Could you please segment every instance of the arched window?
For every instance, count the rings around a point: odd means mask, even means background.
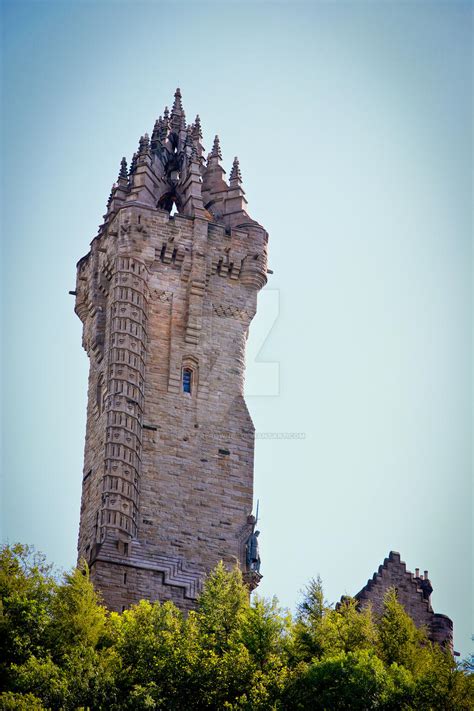
[[[192,390],[193,382],[193,373],[192,368],[184,367],[182,371],[182,389],[184,393],[191,394]]]

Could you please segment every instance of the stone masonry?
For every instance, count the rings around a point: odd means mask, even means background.
[[[430,597],[433,590],[427,571],[420,575],[420,570],[416,569],[414,574],[408,571],[398,552],[391,551],[378,570],[362,589],[355,596],[362,606],[371,603],[373,611],[377,615],[382,614],[384,596],[389,588],[394,588],[399,601],[418,627],[426,627],[429,639],[442,645],[453,651],[453,624],[451,619],[445,615],[434,612],[431,605]]]
[[[245,346],[250,323],[256,311],[257,294],[267,281],[267,232],[248,215],[237,157],[226,182],[218,136],[205,161],[199,116],[187,125],[178,88],[171,113],[167,108],[156,122],[151,137],[143,136],[128,168],[124,158],[110,195],[106,215],[88,254],[77,263],[76,312],[83,324],[83,345],[90,359],[87,419],[78,555],[89,563],[92,580],[99,587],[109,608],[120,611],[142,598],[172,600],[183,609],[193,608],[204,577],[222,559],[226,565],[240,564],[251,589],[259,582],[260,574],[246,570],[245,544],[252,531],[254,428],[243,397]]]

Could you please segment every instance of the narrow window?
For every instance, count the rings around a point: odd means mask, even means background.
[[[99,414],[101,414],[103,410],[104,385],[103,376],[102,374],[99,374],[97,382],[96,393],[96,402],[98,409]]]
[[[183,371],[182,380],[183,392],[186,393],[191,394],[192,380],[192,370],[189,368],[184,368]]]

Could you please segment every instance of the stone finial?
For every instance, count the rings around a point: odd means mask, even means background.
[[[160,130],[162,121],[162,117],[161,116],[155,121],[151,137],[151,141],[156,140],[156,139],[159,135]]]
[[[139,149],[138,153],[141,154],[147,153],[149,151],[150,143],[148,133],[145,133],[144,135],[140,137],[139,144]]]
[[[155,122],[154,127],[152,132],[150,146],[152,151],[156,151],[158,148],[161,141],[162,131],[162,127],[163,121],[161,115]]]
[[[165,106],[163,114],[163,120],[166,125],[168,124],[169,118],[169,111],[168,106]]]
[[[195,163],[199,163],[199,157],[197,147],[195,142],[194,141],[192,145],[191,162]]]
[[[214,139],[213,146],[210,154],[208,155],[212,158],[217,158],[218,160],[222,160],[222,156],[219,137],[217,134]]]
[[[128,176],[127,162],[125,157],[123,157],[120,166],[119,179],[121,178],[127,180]]]
[[[182,98],[181,92],[179,87],[178,87],[175,92],[174,97],[174,101],[171,114],[183,113]]]
[[[191,124],[187,127],[186,132],[187,130],[186,136],[186,140],[185,142],[186,146],[192,146],[194,142],[194,126]]]
[[[167,109],[165,106],[165,114],[163,118],[160,115],[159,120],[159,122],[158,137],[160,141],[163,141],[166,137],[168,132],[169,124],[169,120],[167,115],[166,113]]]
[[[107,208],[108,210],[110,206],[112,201],[114,192],[116,185],[116,183],[115,182],[112,186],[108,199],[107,204]]]
[[[240,169],[239,161],[237,157],[235,157],[233,163],[231,171],[229,180],[231,185],[233,183],[239,185],[242,183],[242,177]]]
[[[129,177],[132,176],[136,169],[137,163],[137,153],[135,152],[132,157],[129,170]]]
[[[201,122],[199,114],[197,114],[195,119],[193,133],[195,137],[199,140],[203,138],[202,131]]]
[[[174,101],[171,112],[170,119],[171,128],[177,133],[185,127],[185,123],[183,124],[185,117],[183,108],[181,100],[181,93],[178,87],[174,96]]]

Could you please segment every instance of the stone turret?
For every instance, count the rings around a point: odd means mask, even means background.
[[[77,265],[76,312],[83,323],[83,345],[90,359],[87,422],[78,554],[89,562],[92,577],[110,608],[120,610],[142,598],[173,600],[183,609],[193,608],[204,577],[221,559],[230,566],[238,562],[246,572],[246,543],[252,531],[254,430],[243,396],[245,348],[249,325],[256,311],[257,293],[266,283],[268,234],[248,213],[238,164],[235,160],[228,184],[220,163],[222,157],[217,137],[206,164],[200,116],[187,125],[180,92],[177,88],[171,113],[166,107],[149,134],[142,135],[128,171],[125,157],[112,189],[104,219],[88,253]],[[246,574],[250,587],[257,585],[261,574],[249,569]]]

